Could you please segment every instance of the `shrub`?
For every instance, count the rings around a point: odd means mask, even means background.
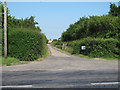
[[[33,30],[23,30],[16,29],[12,30],[9,30],[8,33],[8,56],[12,57],[17,58],[20,60],[27,60],[25,61],[31,60],[29,61],[34,60],[45,55],[47,51],[46,38],[47,37],[43,36],[45,35],[37,31]]]
[[[61,47],[62,49],[62,44],[65,43],[67,43],[67,46],[64,50],[72,54],[81,54],[91,57],[97,57],[112,58],[119,58],[120,51],[119,47],[120,43],[118,40],[118,39],[109,38],[109,39],[100,38],[96,38],[86,37],[88,38],[84,38],[80,40],[65,42],[56,42],[55,41],[54,46],[56,45],[59,49]],[[86,46],[86,49],[85,50],[81,50],[81,46]]]
[[[116,39],[111,39],[113,38],[108,39],[104,39],[96,38],[98,39],[92,38],[85,38],[85,39],[78,41],[74,41],[73,44],[74,42],[73,47],[73,54],[82,54],[92,57],[98,57],[113,58],[118,58],[119,56],[119,46],[120,42]],[[81,50],[81,46],[82,46],[85,45],[86,47],[85,51]]]
[[[64,50],[70,53],[71,55],[73,52],[73,47],[67,46],[66,46]]]
[[[55,41],[50,44],[53,46],[60,46],[61,45],[62,47],[63,44],[64,43],[59,41]]]

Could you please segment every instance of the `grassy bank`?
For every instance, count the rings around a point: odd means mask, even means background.
[[[90,59],[93,57],[89,57],[81,54],[73,54],[70,52],[68,52],[72,50],[69,49],[67,52],[66,50],[59,47],[55,46],[51,44],[51,46],[55,47],[56,48],[65,53],[76,56],[81,57],[87,58]]]
[[[1,57],[0,60],[0,65],[5,66],[9,66],[17,64],[21,64],[21,62],[17,59],[12,57],[8,57],[5,61],[5,58]]]
[[[74,41],[68,42],[56,42],[58,41],[51,43],[51,45],[60,49],[65,52],[69,53],[69,54],[81,57],[90,58],[98,58],[110,60],[118,60],[119,56],[119,41],[116,39],[111,38],[109,39],[96,38],[92,38],[88,37],[90,38],[85,38],[81,40]],[[83,52],[83,50],[81,50],[81,46],[86,46],[86,48]],[[67,45],[64,48],[63,50],[62,47],[63,43]]]
[[[45,58],[49,56],[49,52],[47,52],[45,56],[44,54],[44,56],[37,59],[38,60],[30,61],[23,61],[25,60],[21,61],[15,58],[11,57],[8,57],[5,61],[5,58],[3,57],[0,58],[0,66],[10,66],[14,65],[27,64],[31,62],[40,61],[44,60]]]
[[[99,59],[112,60],[118,60],[118,58],[106,58],[100,57],[98,58],[86,56],[82,54],[71,54],[70,52],[60,48],[52,45],[50,45],[60,50],[65,53],[76,56],[89,59]]]
[[[8,57],[5,61],[5,58],[4,57],[0,57],[0,66],[10,66],[14,65],[27,64],[31,62],[40,61],[41,61],[48,57],[49,55],[49,51],[47,49],[46,53],[47,54],[45,54],[41,57],[40,57],[37,59],[32,61],[28,60],[29,61],[22,60],[21,62],[19,59],[12,57]],[[45,48],[48,49],[48,47]]]

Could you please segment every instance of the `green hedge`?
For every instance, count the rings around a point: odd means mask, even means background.
[[[81,54],[91,57],[96,57],[94,58],[98,57],[97,58],[101,57],[106,58],[119,58],[120,51],[119,47],[120,49],[119,45],[120,47],[120,43],[117,39],[109,38],[110,39],[94,38],[89,37],[87,38],[83,38],[83,39],[70,42],[66,42],[54,43],[54,45],[59,45],[57,46],[61,45],[61,48],[63,43],[67,43],[67,46],[64,50],[72,54]],[[81,46],[86,46],[86,48],[83,52],[83,50],[81,50]]]
[[[119,56],[119,48],[120,42],[116,39],[111,39],[113,38],[108,39],[104,39],[98,38],[97,39],[93,38],[85,38],[85,39],[78,41],[74,41],[73,44],[73,54],[81,54],[86,55],[92,57],[97,57],[112,58],[118,58]],[[81,50],[81,46],[86,46],[86,50],[82,51],[84,50]]]
[[[44,36],[45,35],[37,31],[33,30],[20,30],[16,29],[18,30],[14,29],[16,30],[9,30],[8,33],[8,56],[12,57],[17,58],[20,60],[30,61],[38,59],[39,57],[43,57],[47,52],[48,48],[47,50],[46,39],[46,37]]]
[[[51,45],[56,47],[62,49],[63,42],[59,41],[53,41],[51,44]]]

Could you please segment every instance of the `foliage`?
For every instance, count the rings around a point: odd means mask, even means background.
[[[57,39],[53,39],[53,43],[55,41],[59,41]]]
[[[57,45],[62,45],[64,43],[62,42],[55,41],[50,44],[54,46]]]
[[[28,18],[22,19],[24,18],[20,19],[16,19],[15,17],[11,16],[8,9],[7,10],[7,20],[8,24],[7,22],[8,44],[8,55],[9,57],[13,57],[18,59],[21,60],[31,61],[39,58],[40,57],[45,57],[47,53],[48,49],[46,43],[47,38],[46,38],[44,34],[41,33],[41,31],[40,27],[36,26],[36,24],[39,24],[35,21],[35,17],[33,16],[32,16]],[[4,8],[2,3],[0,3],[1,6],[2,4],[2,28],[4,28]],[[2,45],[3,55],[4,53],[4,38],[2,38]],[[2,31],[2,36],[4,36],[3,31],[4,33],[4,30],[0,30]]]
[[[14,29],[15,30],[11,29],[13,30],[9,30],[8,35],[9,39],[8,37],[8,56],[13,57],[14,57],[20,60],[24,60],[28,61],[29,60],[31,61],[36,59],[45,55],[47,51],[46,39],[44,35],[44,34],[41,33],[37,31],[30,30]]]
[[[68,42],[54,43],[54,46],[59,47],[57,46],[62,47],[62,45],[63,43],[67,43],[67,45],[64,50],[72,54],[82,54],[86,56],[92,57],[96,58],[94,57],[101,58],[99,57],[108,58],[117,58],[118,60],[120,52],[120,51],[119,49],[120,47],[119,47],[120,43],[117,39],[109,38],[110,39],[96,38],[86,37],[88,38],[84,38],[80,40],[76,40],[74,41]],[[86,49],[84,50],[81,49],[81,46],[86,46]]]
[[[22,19],[24,18],[20,19],[16,19],[16,18],[9,15],[8,16],[8,29],[12,28],[11,27],[24,29],[25,28],[33,30],[37,30],[41,31],[41,29],[37,26],[34,25],[39,24],[34,20],[35,18],[36,17],[32,16],[29,18]]]
[[[17,59],[12,57],[8,57],[5,61],[5,58],[0,58],[0,64],[9,66],[12,65],[17,64],[15,63],[19,63],[21,62]]]
[[[111,39],[113,38],[107,39],[103,39],[99,38],[95,39],[96,38],[92,39],[94,38],[86,38],[80,41],[74,41],[73,44],[74,42],[73,47],[73,54],[81,54],[86,55],[92,57],[98,57],[113,58],[118,58],[119,56],[119,46],[120,42],[116,39]],[[81,50],[81,46],[86,46],[86,50],[85,51]]]
[[[120,15],[119,10],[120,10],[120,6],[118,7],[113,3],[114,4],[110,3],[110,9],[109,14],[113,16],[117,16]]]
[[[79,40],[83,38],[91,37],[100,38],[114,38],[118,39],[120,35],[120,17],[119,19],[120,11],[120,6],[118,7],[114,5],[116,4],[111,4],[110,7],[111,8],[109,14],[109,15],[98,16],[94,16],[84,17],[80,18],[80,20],[76,22],[75,23],[70,25],[68,29],[64,32],[63,32],[61,37],[62,39],[62,41],[68,41]]]
[[[10,11],[7,7],[7,23],[8,21],[7,26],[8,30],[14,27],[15,28],[19,28],[24,29],[25,28],[33,30],[39,30],[41,33],[41,31],[40,27],[36,26],[36,25],[39,23],[35,21],[35,16],[32,16],[28,18],[28,17],[24,19],[23,18],[19,19],[17,19],[13,16],[10,16],[12,15],[8,12]],[[4,28],[4,8],[2,3],[0,1],[0,9],[3,9],[1,10],[2,12],[2,28]]]

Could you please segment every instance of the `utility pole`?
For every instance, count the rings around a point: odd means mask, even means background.
[[[6,60],[7,58],[7,5],[6,0],[4,2],[4,56]]]

